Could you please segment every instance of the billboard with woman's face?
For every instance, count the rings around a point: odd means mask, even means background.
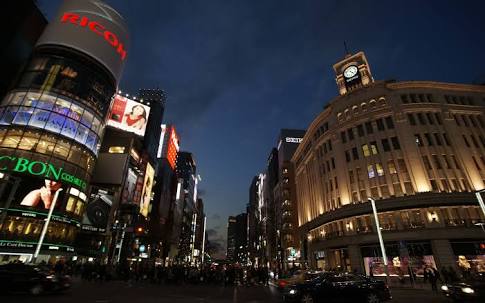
[[[17,186],[10,186],[2,191],[0,199],[4,202],[10,194],[13,198],[9,204],[9,210],[16,210],[28,213],[24,211],[31,211],[37,213],[47,213],[54,201],[56,192],[59,192],[57,200],[54,209],[54,214],[65,217],[78,218],[83,214],[85,208],[86,194],[66,183],[62,183],[58,181],[45,178],[39,178],[28,176],[22,176]]]
[[[149,208],[151,200],[151,195],[154,179],[154,174],[155,172],[153,167],[148,163],[147,164],[146,170],[145,174],[143,187],[141,200],[140,205],[140,212],[143,216],[147,217],[149,212]]]
[[[150,110],[150,107],[130,99],[117,94],[115,95],[113,104],[109,115],[107,124],[114,127],[130,132],[134,133],[141,136],[144,136]]]

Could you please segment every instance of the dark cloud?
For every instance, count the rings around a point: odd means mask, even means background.
[[[105,0],[123,15],[129,26],[132,42],[120,88],[132,93],[143,87],[160,87],[168,92],[164,123],[174,123],[180,135],[182,149],[193,152],[197,160],[197,169],[203,178],[202,187],[211,194],[204,204],[209,227],[219,231],[214,237],[220,247],[224,248],[225,222],[228,215],[239,213],[247,203],[249,185],[253,176],[263,170],[269,153],[281,128],[306,128],[322,109],[324,104],[338,95],[331,66],[344,56],[343,39],[349,44],[351,52],[365,51],[375,80],[402,79],[471,83],[484,73],[481,64],[485,45],[483,9],[483,1],[443,1],[436,5],[435,1],[412,0],[399,2],[391,1],[317,1],[267,0],[251,1],[229,0],[193,1],[167,0],[123,1]],[[38,0],[48,17],[52,17],[59,4],[59,0]]]
[[[211,238],[215,238],[217,235],[218,231],[214,229],[207,229],[207,236]]]
[[[221,216],[219,214],[215,213],[216,214],[213,214],[208,218],[213,221],[217,221],[221,219]]]

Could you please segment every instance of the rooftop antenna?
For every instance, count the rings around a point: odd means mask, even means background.
[[[346,51],[346,57],[350,57],[351,55],[351,54],[348,49],[346,41],[342,42],[344,43],[345,53]]]

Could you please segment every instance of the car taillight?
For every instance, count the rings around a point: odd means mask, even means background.
[[[287,281],[281,280],[283,281],[279,281],[279,286],[280,288],[284,288],[287,284]]]

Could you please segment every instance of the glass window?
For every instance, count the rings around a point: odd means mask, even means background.
[[[45,128],[46,129],[50,131],[55,133],[59,133],[62,129],[65,121],[66,120],[65,116],[60,115],[52,112],[49,117],[48,121]]]
[[[358,160],[359,158],[359,156],[358,151],[356,147],[352,148],[353,161],[354,160]]]
[[[77,130],[77,134],[76,135],[75,140],[83,144],[85,143],[89,132],[88,128],[87,128],[81,124],[79,124],[79,126]]]
[[[42,128],[44,128],[48,120],[50,112],[43,110],[39,109],[35,109],[29,122],[28,125],[35,127]]]
[[[378,154],[378,151],[377,144],[374,140],[370,145],[373,156],[374,155]]]
[[[386,123],[388,129],[394,129],[394,125],[392,117],[388,116],[390,117],[386,117],[385,119]]]
[[[400,150],[400,145],[399,141],[397,137],[392,137],[391,140],[393,147],[394,150]]]
[[[68,116],[69,115],[71,103],[63,99],[59,98],[58,98],[56,103],[54,106],[53,111],[64,116]]]
[[[39,108],[47,110],[52,110],[56,101],[56,98],[53,96],[46,93],[42,95],[42,97],[38,100],[37,104],[37,108]]]
[[[372,124],[371,122],[366,122],[365,125],[367,134],[371,134],[373,133],[373,129]]]
[[[349,140],[353,140],[354,138],[353,128],[349,128],[347,131],[347,133]]]
[[[99,119],[95,117],[93,120],[92,126],[91,128],[94,133],[99,134],[101,129],[100,130],[101,124],[101,123]],[[330,143],[330,147],[331,149],[331,145]]]
[[[382,176],[384,175],[384,171],[382,165],[380,163],[376,163],[376,169],[378,176]]]
[[[67,118],[66,117],[64,124],[61,134],[67,137],[72,139],[76,137],[76,134],[79,123],[74,121],[74,120]]]
[[[367,144],[363,144],[365,145],[362,145],[362,150],[365,158],[366,157],[370,156],[370,150],[368,145]]]
[[[12,107],[10,106],[5,108],[5,111],[0,121],[0,124],[6,125],[10,125],[12,122],[18,110],[18,107]]]
[[[66,207],[66,211],[69,212],[74,212],[75,204],[76,206],[76,198],[72,196],[69,196],[68,201]]]
[[[359,137],[363,137],[365,135],[363,125],[361,124],[360,123],[357,127],[357,129]]]
[[[33,108],[29,107],[20,107],[16,115],[14,121],[13,119],[13,124],[24,125],[26,125],[29,121],[33,111]]]
[[[414,135],[415,137],[415,142],[417,146],[423,146],[422,138],[421,138],[420,134],[416,134]]]
[[[89,131],[86,142],[86,146],[94,152],[96,151],[96,148],[97,138],[96,134],[91,131]]]
[[[19,142],[21,137],[19,136],[14,136],[8,135],[10,136],[6,136],[2,143],[2,147],[15,148],[16,148]]]
[[[83,108],[82,108],[74,103],[72,103],[71,106],[70,111],[68,115],[68,117],[74,120],[79,121],[80,121],[83,114]]]
[[[35,150],[35,148],[38,142],[39,136],[35,136],[34,134],[26,134],[21,140],[18,146],[19,149],[28,150]]]
[[[81,215],[82,211],[84,207],[84,203],[80,200],[77,200],[76,207],[75,211],[73,212],[77,215]]]
[[[58,140],[55,147],[54,152],[55,155],[60,158],[65,159],[68,157],[69,152],[70,148],[70,144],[62,140]]]
[[[392,174],[397,174],[396,166],[395,165],[393,161],[391,160],[388,161],[388,165],[389,173]]]
[[[424,135],[427,142],[428,147],[429,146],[433,146],[434,145],[431,135],[429,133],[425,133]]]
[[[376,120],[378,130],[381,131],[383,131],[385,129],[383,120],[380,118]]]
[[[36,149],[37,152],[47,154],[51,154],[53,151],[55,146],[56,138],[50,135],[43,135],[41,139],[40,139]]]
[[[80,163],[80,160],[82,156],[82,152],[81,149],[76,146],[73,145],[70,150],[69,153],[67,160],[72,163],[77,164],[79,165]],[[83,163],[81,163],[81,164],[85,164]]]
[[[420,124],[422,125],[426,125],[426,119],[425,121],[424,117],[422,113],[417,113],[417,117]]]
[[[368,165],[367,169],[368,171],[368,175],[369,179],[373,178],[375,177],[375,173],[373,165]]]
[[[91,127],[91,125],[93,122],[93,116],[90,112],[86,110],[83,115],[81,120],[81,124],[82,123],[88,127]]]
[[[18,93],[12,94],[7,102],[5,102],[5,104],[14,105],[20,105],[22,104],[24,99],[26,95],[26,93],[22,92],[20,93]]]

